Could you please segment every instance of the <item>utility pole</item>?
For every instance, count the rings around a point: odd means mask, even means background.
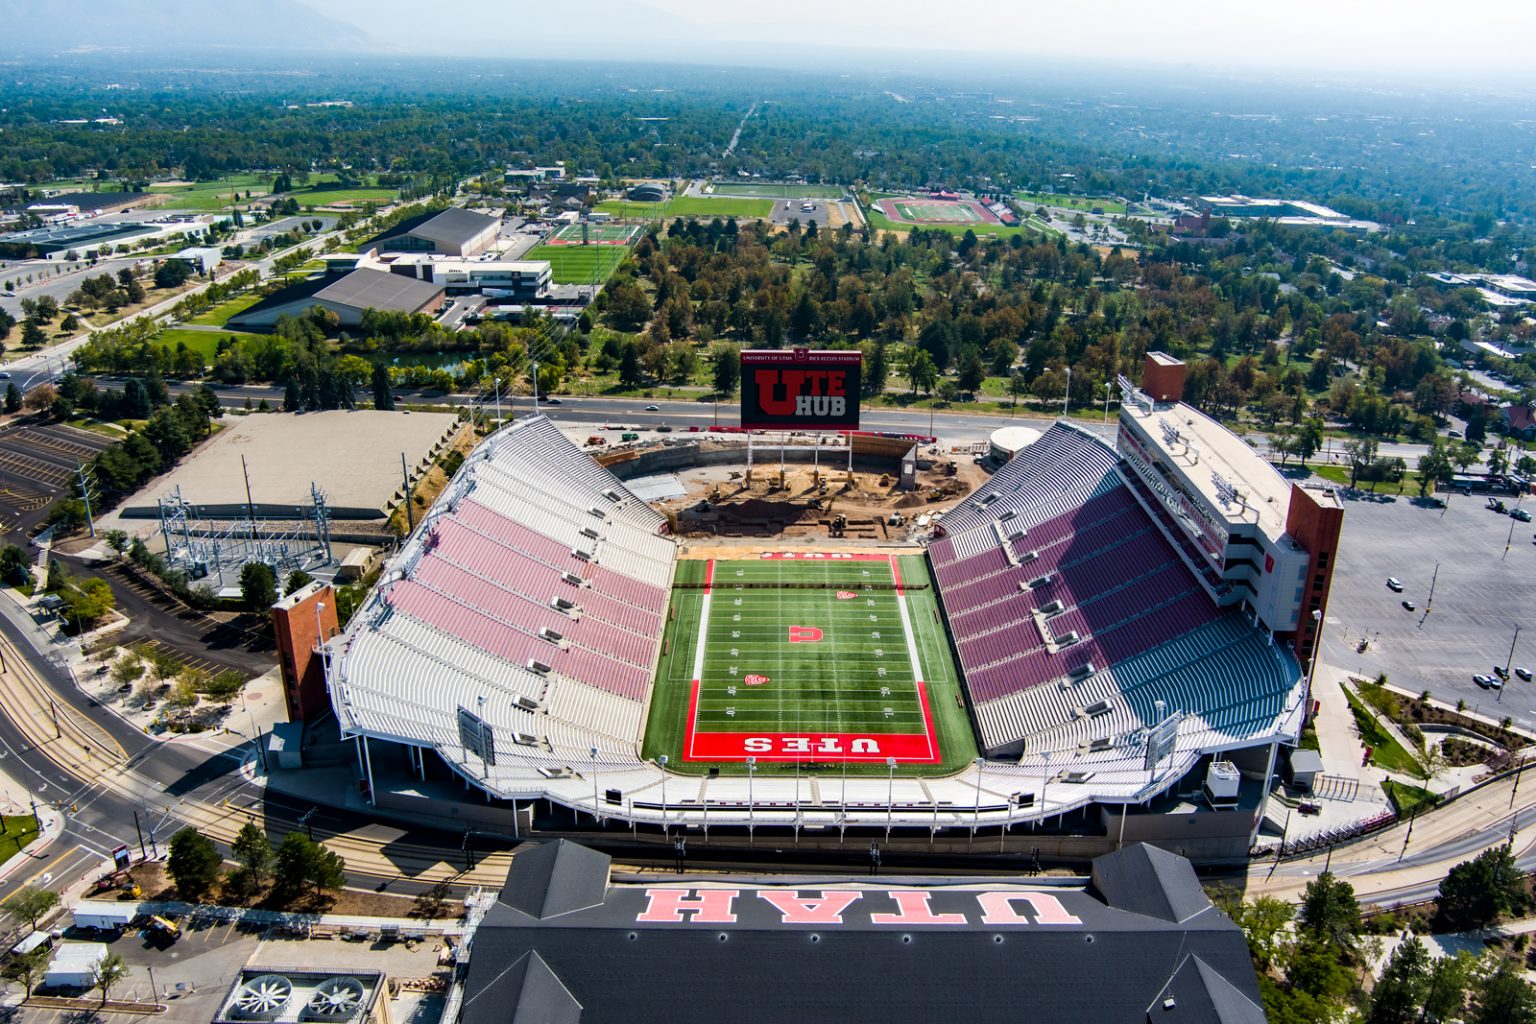
[[[1068,414],[1070,399],[1070,386],[1072,371],[1070,365],[1066,369],[1066,386],[1064,392],[1063,411],[1062,415],[1064,419]]]
[[[81,492],[90,537],[95,538],[96,534],[94,526],[91,503],[91,489],[84,465],[77,461],[77,476]]]

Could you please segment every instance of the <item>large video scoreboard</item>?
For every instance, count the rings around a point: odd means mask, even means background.
[[[790,350],[746,350],[741,352],[741,426],[748,429],[794,430],[798,429],[847,431],[859,429],[861,353],[857,351]]]

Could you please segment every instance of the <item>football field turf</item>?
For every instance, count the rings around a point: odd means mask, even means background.
[[[968,723],[958,696],[958,678],[936,612],[937,607],[921,558],[800,553],[725,561],[679,563],[678,582],[647,733],[646,756],[668,753],[674,768],[743,765],[750,756],[761,765],[871,766],[884,771],[888,759],[931,773],[958,766],[975,754]]]

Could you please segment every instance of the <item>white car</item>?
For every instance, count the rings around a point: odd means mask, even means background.
[[[1402,592],[1404,589],[1404,585],[1400,580],[1395,577],[1388,577],[1386,581],[1387,588],[1395,592]]]

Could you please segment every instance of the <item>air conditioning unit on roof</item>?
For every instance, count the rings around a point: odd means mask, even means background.
[[[539,629],[538,634],[540,637],[551,642],[558,643],[563,639],[562,634],[546,626]]]
[[[537,700],[525,695],[519,695],[516,700],[517,705],[525,710],[536,711],[540,706]]]
[[[1066,607],[1061,600],[1054,600],[1038,608],[1041,613],[1048,616],[1061,612]]]
[[[590,514],[600,519],[606,519],[606,512],[601,508],[597,506],[593,506],[588,509]]]
[[[581,586],[583,582],[582,577],[570,572],[563,572],[560,577],[563,582],[575,586]]]
[[[1081,639],[1078,631],[1069,631],[1055,638],[1056,642],[1058,646],[1066,646],[1077,642]]]
[[[580,533],[584,536],[594,540],[598,539],[599,535],[598,530],[589,526],[581,529]]]
[[[1084,679],[1092,675],[1096,672],[1096,667],[1093,662],[1089,661],[1073,669],[1069,673],[1069,677],[1075,680],[1079,680]]]
[[[622,499],[620,495],[615,489],[605,489],[602,493],[612,501],[618,502]]]

